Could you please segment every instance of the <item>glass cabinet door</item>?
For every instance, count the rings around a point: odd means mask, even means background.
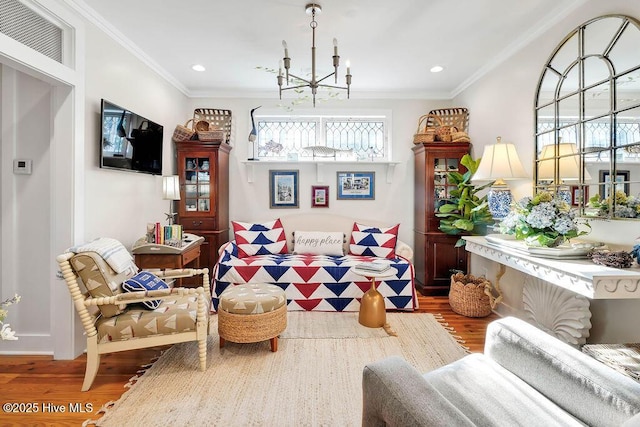
[[[209,212],[211,208],[210,187],[211,183],[210,176],[210,162],[209,157],[185,157],[184,161],[185,185],[184,189],[185,195],[185,210],[189,212]]]
[[[450,196],[451,191],[458,187],[448,179],[448,172],[457,172],[459,169],[459,158],[436,158],[434,161],[434,187],[435,207],[436,211],[442,204],[446,203]]]

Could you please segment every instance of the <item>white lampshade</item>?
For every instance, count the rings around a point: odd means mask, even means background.
[[[163,199],[168,200],[180,200],[179,177],[176,175],[172,176],[163,176]]]
[[[504,180],[511,180],[515,179],[526,178],[527,175],[520,161],[514,144],[508,143],[501,143],[501,137],[497,137],[497,143],[492,145],[485,146],[478,169],[471,179],[475,180],[487,180],[494,181],[487,195],[488,206],[494,220],[498,222],[508,215],[510,210],[510,206],[513,199],[510,191]]]
[[[545,145],[540,156],[540,161],[538,165],[538,180],[555,181],[555,165],[557,160],[558,166],[559,181],[574,181],[579,179],[579,156],[577,153],[576,144],[572,143],[559,143],[557,146],[557,155],[555,150],[556,144]],[[592,178],[586,169],[584,179],[586,181]]]
[[[492,180],[510,180],[527,178],[528,176],[519,159],[516,148],[512,143],[501,143],[501,138],[497,136],[497,143],[492,145],[485,146],[478,169],[474,175],[472,180],[483,180],[487,181]]]

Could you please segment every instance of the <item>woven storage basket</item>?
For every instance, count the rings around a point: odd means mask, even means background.
[[[173,133],[172,138],[173,141],[181,142],[190,140],[196,135],[196,131],[188,127],[189,123],[193,121],[193,119],[189,119],[184,125],[177,125]]]
[[[276,337],[286,329],[287,323],[287,307],[286,304],[277,309],[272,311],[259,314],[239,314],[229,313],[223,310],[218,310],[218,331],[220,336],[228,341],[238,343],[250,343],[264,341]]]
[[[222,137],[222,141],[229,143],[232,129],[232,110],[205,108],[198,108],[194,110],[194,121],[198,122],[202,120],[209,123],[209,128],[207,132],[218,132],[213,134],[205,134],[201,136],[207,139],[202,139],[199,134],[199,139],[205,141],[209,140],[216,141],[221,135],[219,132],[222,132]],[[213,139],[208,139],[209,138],[215,138]]]
[[[469,116],[467,108],[447,108],[445,109],[441,109],[433,110],[429,112],[430,119],[427,123],[427,125],[432,127],[443,126],[455,127],[460,132],[468,132],[468,126]],[[434,117],[438,117],[440,121],[436,122]]]
[[[453,142],[453,134],[458,132],[457,127],[453,126],[440,126],[435,129],[435,134],[436,140],[446,142]]]
[[[483,277],[476,277],[472,275],[466,275],[462,273],[456,273],[451,276],[451,283],[449,295],[449,302],[454,312],[469,317],[485,317],[491,314],[492,309],[503,299],[498,290],[498,297],[494,297],[493,292],[493,287],[490,281]]]
[[[225,132],[221,130],[217,129],[212,129],[210,126],[209,130],[197,131],[198,140],[206,142],[221,142],[226,141],[225,136]]]
[[[434,142],[436,134],[436,127],[441,122],[438,116],[430,117],[431,113],[420,117],[418,123],[417,131],[414,135],[413,142],[415,144],[420,144],[426,142]],[[430,121],[432,123],[430,127],[429,125]],[[436,125],[432,124],[435,123]]]
[[[194,122],[194,129],[198,132],[208,131],[210,126],[209,122],[205,120],[199,120],[196,122]]]
[[[470,138],[466,132],[457,131],[453,133],[452,132],[451,138],[452,136],[452,142],[470,142]]]

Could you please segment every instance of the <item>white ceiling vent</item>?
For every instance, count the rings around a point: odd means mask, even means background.
[[[28,7],[16,0],[0,0],[0,32],[62,64],[63,30],[44,18]]]

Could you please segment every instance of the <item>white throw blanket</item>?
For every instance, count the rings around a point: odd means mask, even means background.
[[[78,253],[85,252],[95,252],[101,256],[111,267],[117,273],[121,273],[134,274],[138,272],[138,269],[134,262],[132,255],[127,250],[118,240],[111,238],[98,238],[90,242],[76,246],[69,249],[70,252]]]

